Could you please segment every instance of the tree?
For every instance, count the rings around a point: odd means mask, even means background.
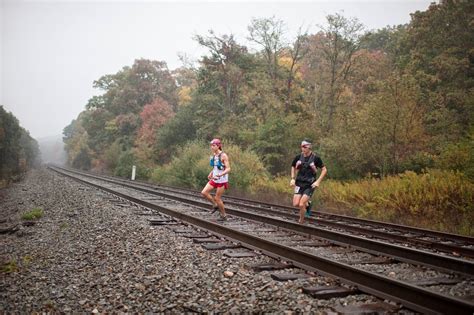
[[[89,170],[91,167],[92,160],[88,151],[86,147],[81,147],[78,153],[74,158],[71,163],[72,167],[82,170]]]
[[[156,140],[153,147],[154,149],[154,159],[160,164],[168,163],[178,147],[183,145],[187,142],[196,139],[196,128],[194,123],[196,110],[195,105],[191,104],[188,106],[181,107],[178,111],[175,116],[165,122],[163,126],[157,131]]]
[[[191,95],[192,91],[196,89],[197,85],[197,80],[196,69],[192,68],[188,68],[183,66],[174,70],[172,74],[177,84],[178,88],[178,107],[189,105],[191,101],[192,97]]]
[[[233,35],[224,35],[220,37],[216,36],[213,31],[210,31],[210,35],[206,37],[197,35],[195,38],[199,44],[209,49],[211,56],[204,56],[201,62],[202,66],[199,72],[198,76],[200,83],[197,91],[213,94],[218,97],[217,104],[211,106],[220,111],[226,113],[236,113],[238,110],[238,101],[239,91],[245,80],[246,60],[247,48],[238,44],[235,40]]]
[[[294,42],[288,45],[285,41],[284,36],[284,25],[283,21],[272,17],[273,18],[252,19],[248,29],[250,34],[248,40],[259,45],[262,49],[261,53],[266,65],[266,71],[272,83],[273,92],[283,101],[285,114],[289,112],[292,105],[291,97],[298,64],[308,51],[306,43],[307,36],[306,32],[303,35],[301,27]],[[282,60],[290,60],[286,64],[282,64]]]
[[[246,90],[251,83],[251,77],[255,70],[254,58],[247,52],[247,48],[238,44],[232,35],[224,35],[220,37],[216,36],[211,30],[210,35],[205,37],[201,36],[194,37],[200,44],[209,49],[210,56],[204,56],[200,62],[201,66],[198,71],[198,85],[192,96],[192,101],[195,105],[195,114],[194,125],[196,128],[198,138],[212,138],[216,133],[220,131],[221,127],[234,123],[230,120],[236,116],[245,115],[248,108],[248,104],[242,100]]]
[[[256,43],[262,47],[263,55],[266,62],[268,74],[275,84],[278,76],[278,60],[285,45],[283,37],[284,33],[284,24],[282,20],[273,17],[271,18],[263,18],[259,19],[253,18],[250,25],[248,27],[249,34],[248,40]]]
[[[405,39],[408,27],[408,25],[399,25],[397,26],[388,26],[384,28],[374,31],[370,31],[366,33],[361,37],[360,42],[360,48],[363,49],[374,52],[375,51],[380,51],[390,56],[393,62],[401,61],[396,58],[403,57],[404,53],[404,47],[402,47],[402,41]]]
[[[422,12],[418,11],[414,13],[404,41],[405,51],[408,61],[404,69],[416,78],[422,88],[421,100],[429,106],[426,122],[427,129],[433,136],[433,147],[439,149],[466,136],[473,123],[474,115],[474,35],[474,25],[472,21],[474,14],[474,2],[470,1],[445,0],[438,4],[432,3],[426,11]]]
[[[165,62],[142,59],[137,59],[131,67],[125,67],[116,74],[103,76],[98,80],[94,82],[94,87],[105,91],[105,94],[100,97],[95,97],[90,100],[87,106],[89,108],[103,107],[115,115],[130,113],[138,114],[146,104],[150,104],[155,98],[160,97],[165,100],[176,110],[177,106],[177,95],[176,84]]]
[[[86,131],[82,125],[83,117],[87,113],[83,112],[78,115],[78,118],[74,120],[67,126],[63,130],[63,140],[65,144],[65,150],[67,154],[67,164],[78,168],[88,170],[91,166],[92,161],[91,154],[92,150],[90,149],[88,144],[89,140],[88,135]]]
[[[138,133],[138,140],[143,141],[146,145],[151,146],[156,142],[156,134],[159,128],[161,128],[168,120],[174,116],[174,113],[170,105],[164,100],[160,98],[156,98],[152,103],[145,106],[140,114],[141,122],[142,122],[141,127]]]
[[[288,67],[282,67],[287,70],[285,101],[285,113],[289,112],[292,106],[292,95],[294,82],[296,78],[297,71],[299,70],[300,62],[308,52],[308,46],[306,43],[308,38],[306,33],[302,34],[301,28],[300,28],[297,36],[292,46],[287,49],[288,50],[287,54],[290,61]]]
[[[105,109],[103,108],[97,108],[84,111],[80,117],[80,125],[84,130],[87,134],[88,142],[88,147],[94,151],[100,153],[104,149],[111,143],[113,142],[115,136],[114,131],[116,130],[108,129],[107,127],[113,119],[113,114]]]
[[[39,160],[39,150],[38,143],[30,136],[28,131],[21,127],[17,118],[10,112],[6,112],[2,105],[0,108],[0,180],[8,180],[15,178],[35,165]]]
[[[401,167],[412,159],[420,152],[426,149],[428,138],[423,124],[423,120],[426,110],[418,101],[420,91],[415,79],[407,75],[399,76],[394,74],[385,81],[380,81],[377,86],[377,92],[371,95],[367,100],[367,105],[358,112],[353,123],[356,128],[354,136],[356,145],[351,147],[352,157],[368,172],[377,172],[384,176],[388,174],[394,174],[404,171]]]
[[[289,171],[289,162],[294,155],[293,137],[296,132],[292,129],[297,128],[296,119],[293,115],[286,116],[272,115],[265,123],[258,126],[255,134],[255,138],[251,146],[251,149],[258,154],[266,167],[272,174],[285,173]]]
[[[313,101],[313,112],[318,113],[319,126],[324,135],[330,134],[333,130],[335,115],[341,104],[339,99],[344,90],[345,85],[355,62],[354,55],[359,47],[359,40],[363,26],[356,18],[348,19],[339,14],[327,16],[328,27],[321,27],[322,31],[315,35],[309,37],[310,53],[309,58],[306,59],[306,80],[308,80]]]
[[[78,122],[70,125],[64,130],[66,141],[66,150],[69,156],[69,163],[78,163],[83,168],[89,165],[95,168],[118,165],[116,161],[111,160],[123,151],[132,151],[133,145],[143,145],[143,148],[150,148],[156,131],[163,123],[159,117],[170,117],[178,108],[178,96],[176,82],[165,62],[137,59],[131,67],[124,67],[115,74],[104,75],[94,82],[94,87],[104,91],[103,95],[91,97],[85,109],[78,118]],[[166,106],[154,110],[152,103],[159,99]],[[74,162],[78,155],[84,163]],[[87,156],[91,162],[85,161]],[[145,109],[146,105],[151,105]]]

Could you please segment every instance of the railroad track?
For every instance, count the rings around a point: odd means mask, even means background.
[[[258,204],[254,201],[232,198],[225,198],[226,209],[231,219],[219,224],[209,210],[210,206],[193,191],[186,193],[168,188],[159,187],[111,178],[106,178],[70,170],[51,168],[55,171],[104,190],[165,215],[150,220],[150,224],[167,224],[179,219],[207,231],[195,236],[208,248],[226,248],[225,246],[236,246],[229,243],[219,244],[219,237],[223,237],[287,262],[304,269],[339,278],[343,282],[355,287],[359,290],[381,298],[396,301],[409,308],[424,313],[443,313],[472,314],[474,310],[474,303],[465,297],[446,294],[442,292],[446,287],[462,284],[473,285],[474,264],[467,257],[459,258],[428,251],[406,247],[380,240],[381,236],[377,236],[378,240],[370,239],[375,234],[349,235],[346,230],[352,230],[354,223],[346,223],[339,219],[332,221],[337,227],[324,223],[330,228],[322,228],[321,218],[316,218],[317,224],[300,225],[296,223],[296,216],[293,209],[269,204]],[[382,265],[393,270],[411,268],[415,270],[423,269],[430,279],[397,279],[395,272],[393,278],[373,271],[373,265]],[[436,237],[445,237],[447,243],[469,250],[473,241],[468,238],[458,239],[450,234],[443,236],[439,233]],[[369,223],[358,221],[358,226]],[[379,226],[377,234],[381,233],[383,228]],[[401,235],[390,230],[388,234]],[[432,288],[444,288],[437,291]]]
[[[474,238],[460,235],[452,234],[377,221],[361,219],[347,216],[331,214],[318,211],[309,218],[309,226],[323,227],[338,232],[350,233],[374,240],[387,241],[391,243],[432,252],[441,254],[441,256],[459,257],[467,259],[474,259]],[[295,221],[299,218],[298,210],[287,206],[260,202],[243,198],[229,197],[225,196],[226,209],[237,210],[242,208],[260,213],[266,213],[271,216],[285,217]],[[199,192],[194,190],[188,190],[150,184],[143,182],[133,182],[129,180],[107,176],[102,177],[117,182],[150,189],[165,196],[172,194],[179,200],[186,202],[186,197],[195,198],[200,201],[203,201]],[[444,266],[450,270],[454,268],[460,269],[449,265]],[[465,272],[472,275],[474,271],[472,269]],[[436,265],[436,259],[432,263],[439,267],[444,267],[441,265]],[[206,205],[205,201],[197,205]],[[433,260],[433,255],[428,257]],[[89,173],[90,177],[94,175]],[[358,245],[354,243],[349,245]]]

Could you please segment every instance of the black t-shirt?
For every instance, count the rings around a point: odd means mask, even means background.
[[[298,169],[297,177],[296,178],[296,183],[298,187],[298,184],[312,184],[316,179],[316,168],[322,169],[324,166],[323,162],[320,157],[316,155],[312,152],[307,158],[302,154],[298,154],[294,159],[291,166],[297,168],[297,165],[301,159],[301,164]],[[314,169],[310,166],[311,162],[314,162]]]

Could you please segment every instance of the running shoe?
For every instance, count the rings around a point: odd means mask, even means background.
[[[216,220],[222,222],[224,221],[227,221],[227,216],[221,216]]]
[[[215,205],[212,207],[211,214],[212,214],[216,212],[216,211],[220,209],[217,207],[219,206]]]
[[[305,217],[307,217],[307,218],[311,216],[312,210],[311,212],[312,206],[312,201],[308,201],[308,206],[307,204],[306,210]]]

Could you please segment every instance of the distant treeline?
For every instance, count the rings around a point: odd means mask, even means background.
[[[184,149],[192,144],[206,148],[209,140],[215,137],[223,138],[224,146],[231,144],[234,154],[231,159],[245,158],[250,163],[258,163],[259,174],[252,174],[252,165],[248,165],[250,174],[241,173],[246,179],[233,177],[236,181],[250,183],[288,173],[291,160],[299,150],[299,143],[304,136],[313,139],[314,147],[329,169],[329,177],[335,179],[356,179],[374,175],[380,177],[411,171],[419,173],[426,169],[454,170],[474,180],[474,22],[474,2],[460,0],[432,4],[426,11],[413,13],[411,23],[367,32],[358,20],[337,14],[327,16],[326,24],[315,34],[309,34],[302,28],[296,37],[288,40],[284,22],[275,17],[254,19],[248,24],[248,40],[259,51],[252,51],[231,35],[219,35],[212,31],[205,35],[196,35],[194,39],[208,51],[196,66],[183,59],[183,67],[170,71],[165,62],[141,59],[113,74],[104,75],[93,83],[103,94],[92,97],[85,106],[85,110],[63,130],[69,164],[80,169],[94,169],[128,176],[132,165],[137,165],[140,177],[168,178],[162,174],[175,174],[169,167],[187,165],[178,162]],[[192,151],[186,157],[193,158]]]
[[[39,149],[38,144],[35,139],[33,139],[25,129],[21,127],[17,118],[12,113],[6,112],[4,108],[0,104],[0,187],[12,180],[14,180],[18,178],[35,164],[39,156]]]

